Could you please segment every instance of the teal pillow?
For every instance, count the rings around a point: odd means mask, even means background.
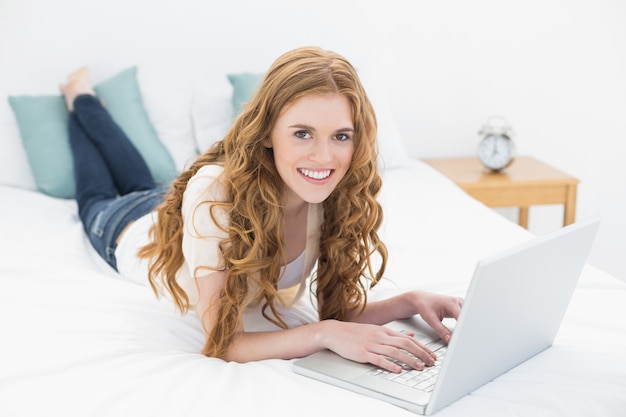
[[[73,198],[75,194],[75,186],[72,157],[69,142],[67,122],[68,115],[64,99],[61,95],[42,95],[40,96],[10,96],[9,101],[15,115],[22,140],[37,188],[43,193],[60,198]],[[123,71],[106,81],[94,86],[96,93],[105,103],[107,109],[115,121],[128,136],[145,160],[156,182],[163,183],[170,181],[177,175],[175,164],[167,149],[159,139],[155,130],[149,119],[144,107],[136,75],[136,66]]]
[[[232,103],[234,115],[237,116],[242,112],[243,106],[250,98],[259,86],[264,75],[263,73],[253,73],[245,72],[247,73],[228,74],[227,76],[233,88]]]

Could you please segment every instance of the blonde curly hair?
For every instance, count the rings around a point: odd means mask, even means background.
[[[225,137],[203,154],[175,180],[164,201],[158,208],[158,221],[151,231],[152,242],[140,250],[140,256],[150,260],[149,281],[156,293],[158,285],[170,293],[180,310],[185,313],[190,307],[189,298],[176,281],[177,273],[183,264],[181,204],[188,180],[202,167],[208,164],[223,165],[222,181],[227,191],[227,203],[210,202],[213,207],[223,207],[229,215],[228,238],[220,245],[227,278],[219,298],[218,316],[213,329],[206,329],[207,340],[202,352],[208,356],[223,358],[241,327],[243,310],[252,301],[261,303],[264,317],[282,328],[287,327],[275,307],[280,298],[277,289],[281,266],[287,261],[283,238],[282,197],[285,185],[275,167],[272,150],[264,145],[278,117],[285,108],[304,96],[338,93],[347,97],[351,106],[354,130],[354,152],[350,167],[345,176],[328,198],[322,203],[324,215],[321,231],[318,266],[310,288],[317,300],[320,319],[350,320],[365,307],[367,283],[372,287],[381,279],[387,262],[387,251],[377,232],[382,222],[382,209],[376,199],[382,184],[378,170],[375,114],[353,66],[339,54],[314,47],[304,47],[287,52],[276,60],[265,75],[258,89]],[[254,283],[258,291],[250,295],[250,283]],[[379,259],[376,267],[373,257],[376,253]]]

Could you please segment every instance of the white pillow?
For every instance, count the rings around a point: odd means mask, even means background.
[[[380,165],[383,170],[393,169],[406,166],[411,163],[408,151],[401,137],[386,93],[383,86],[379,73],[374,64],[361,65],[355,64],[359,77],[374,108],[376,114],[378,126],[378,143],[380,159]]]
[[[232,88],[227,78],[227,74],[225,73],[220,76],[208,77],[196,86],[193,97],[191,115],[193,123],[193,129],[196,146],[199,153],[203,153],[214,143],[222,139],[231,127],[234,117],[232,102]]]
[[[160,140],[169,151],[179,173],[197,157],[197,151],[194,139],[191,114],[192,100],[192,83],[187,79],[181,76],[180,70],[176,69],[169,70],[150,66],[138,66],[137,78],[142,95],[143,103],[149,118],[155,129]]]
[[[31,190],[37,190],[36,186],[21,139],[17,122],[8,101],[8,94],[0,93],[0,184]]]

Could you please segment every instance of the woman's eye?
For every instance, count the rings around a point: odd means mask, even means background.
[[[350,139],[350,138],[351,137],[346,134],[341,133],[336,135],[335,134],[335,139],[341,141],[346,141]]]
[[[300,139],[307,139],[311,138],[310,132],[302,130],[304,131],[297,131],[294,135]]]

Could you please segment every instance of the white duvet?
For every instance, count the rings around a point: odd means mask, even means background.
[[[74,201],[58,200],[30,191],[0,187],[0,417],[37,416],[288,416],[299,415],[332,416],[407,416],[413,414],[395,406],[294,374],[289,361],[271,360],[242,364],[225,362],[198,354],[204,339],[198,319],[192,314],[182,317],[168,300],[157,301],[148,287],[131,283],[113,273],[91,250],[77,218]],[[626,285],[588,265],[584,271],[554,346],[437,413],[441,416],[618,416],[626,414]],[[385,209],[384,237],[391,252],[387,278],[371,295],[379,298],[403,289],[416,288],[463,296],[477,259],[530,238],[530,234],[469,197],[426,165],[415,161],[410,167],[387,171],[381,200]]]

